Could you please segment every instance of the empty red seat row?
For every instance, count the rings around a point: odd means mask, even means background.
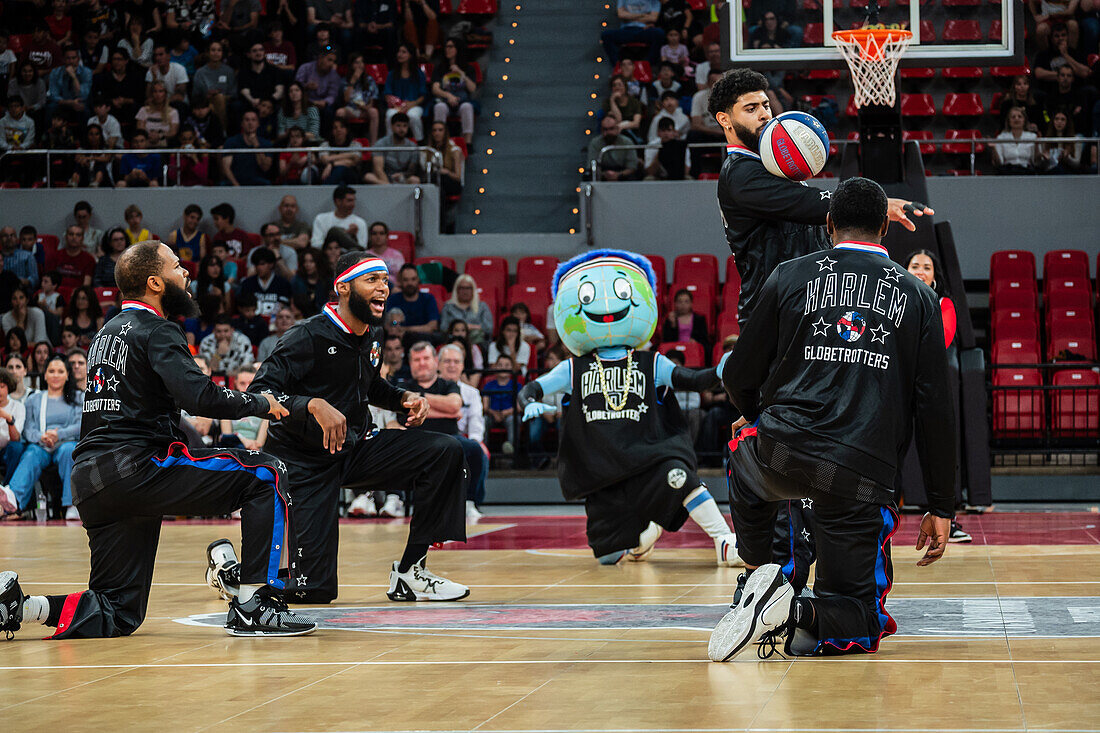
[[[1051,433],[1057,438],[1092,438],[1100,436],[1100,375],[1088,369],[1067,369],[1056,371],[1052,378],[1052,390],[1043,390],[1039,369],[1005,369],[996,371],[993,378],[993,434],[995,438],[1022,439],[1042,437],[1046,427],[1046,392],[1050,394]]]

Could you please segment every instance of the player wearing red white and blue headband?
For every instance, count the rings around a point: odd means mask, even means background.
[[[373,257],[368,257],[349,267],[338,275],[333,282],[337,284],[350,281],[367,274],[379,272],[388,275],[388,269],[385,263],[381,258]]]

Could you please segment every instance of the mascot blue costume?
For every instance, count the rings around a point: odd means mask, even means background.
[[[646,560],[663,530],[677,531],[690,515],[714,540],[719,565],[739,565],[732,531],[696,471],[696,460],[688,428],[671,389],[705,390],[718,386],[720,369],[683,369],[662,354],[636,350],[650,342],[658,320],[654,272],[646,257],[622,250],[593,250],[560,264],[553,278],[554,318],[562,343],[575,355],[521,389],[518,402],[527,421],[552,408],[541,400],[564,392],[558,475],[565,498],[585,500],[588,542],[601,564]]]

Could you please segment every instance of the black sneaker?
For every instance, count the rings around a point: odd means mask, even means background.
[[[17,572],[9,571],[0,572],[0,629],[8,640],[13,639],[16,631],[20,629],[23,616],[23,603],[26,597],[23,593],[19,584]]]
[[[312,633],[317,627],[316,622],[309,618],[290,611],[286,603],[266,586],[258,589],[249,601],[242,603],[236,598],[231,599],[224,628],[228,634],[235,636],[296,636]]]
[[[972,536],[961,528],[958,522],[953,519],[950,526],[950,531],[948,541],[951,543],[968,543],[972,542]]]

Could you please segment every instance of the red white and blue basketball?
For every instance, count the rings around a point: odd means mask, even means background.
[[[797,181],[805,180],[819,174],[827,162],[829,147],[828,135],[820,121],[805,112],[794,111],[781,114],[769,121],[760,135],[759,150],[763,165],[774,175]]]

